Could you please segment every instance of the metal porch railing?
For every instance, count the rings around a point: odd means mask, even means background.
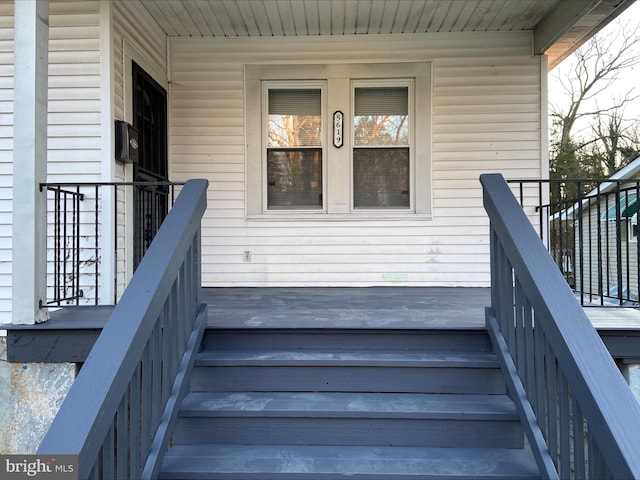
[[[588,318],[503,178],[498,174],[480,176],[484,190],[484,204],[490,220],[491,258],[491,308],[487,309],[487,327],[507,378],[510,395],[517,404],[532,449],[544,478],[577,479],[640,479],[640,406]]]
[[[206,207],[207,180],[190,180],[185,185],[153,241],[84,364],[38,450],[39,454],[53,455],[64,454],[78,456],[78,478],[113,479],[139,479],[156,477],[162,455],[167,447],[172,426],[177,414],[177,407],[186,391],[189,374],[206,324],[206,306],[199,304],[200,280],[200,222]]]
[[[537,220],[538,233],[564,277],[584,306],[639,306],[640,246],[638,240],[637,207],[640,196],[640,180],[583,179],[579,180],[509,180],[515,195],[529,215]]]
[[[173,203],[178,189],[184,183],[166,182],[100,182],[96,183],[44,183],[39,187],[47,192],[47,297],[42,306],[56,306],[116,304],[126,285],[127,276],[137,267]],[[113,292],[107,296],[102,293],[109,291]]]

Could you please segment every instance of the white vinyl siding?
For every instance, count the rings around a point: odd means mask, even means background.
[[[131,62],[134,61],[138,64],[159,83],[166,88],[167,73],[166,62],[166,37],[141,3],[132,1],[117,1],[111,3],[113,23],[112,31],[113,67],[113,112],[115,119],[123,120],[133,124],[132,111],[132,77]],[[117,241],[118,261],[116,267],[118,283],[117,288],[118,297],[124,291],[128,277],[132,274],[133,264],[132,231],[131,227],[132,203],[131,188],[120,188],[118,192],[118,216],[116,220],[119,234]],[[114,181],[132,181],[132,167],[115,161]],[[123,213],[129,211],[129,218]]]
[[[81,2],[49,2],[49,48],[48,155],[48,181],[99,181],[101,177],[102,148],[101,127],[100,6],[99,1]]]
[[[113,2],[113,42],[115,82],[114,89],[115,117],[119,119],[125,119],[126,103],[131,93],[124,88],[131,88],[131,79],[125,79],[125,68],[123,64],[125,53],[133,57],[136,62],[160,83],[164,84],[167,80],[166,57],[166,37],[141,3],[137,2],[120,2]],[[125,52],[125,43],[134,52]]]
[[[203,221],[203,286],[251,285],[256,286],[291,286],[444,285],[487,286],[489,282],[488,222],[483,208],[479,174],[487,172],[502,172],[508,178],[540,178],[543,162],[541,73],[544,61],[530,56],[530,33],[470,34],[449,34],[325,37],[234,39],[173,39],[170,44],[172,95],[170,114],[172,121],[171,151],[173,179],[180,180],[206,175],[210,181],[208,210]],[[325,220],[246,220],[245,164],[245,135],[244,72],[245,64],[289,64],[304,69],[304,64],[409,62],[432,61],[432,125],[429,131],[416,134],[431,136],[432,219],[366,219],[332,218]],[[244,251],[251,251],[251,262],[244,262]]]
[[[47,178],[49,182],[89,182],[102,180],[103,143],[102,132],[103,96],[102,92],[101,43],[101,22],[100,1],[52,1],[49,5],[48,128]],[[79,288],[83,290],[88,299],[95,296],[93,278],[84,274],[92,271],[94,262],[99,261],[100,253],[96,254],[94,241],[81,233],[94,231],[92,216],[85,215],[81,227],[80,246],[81,271]],[[49,241],[48,262],[49,275],[53,272],[53,243]],[[84,202],[85,207],[93,202],[93,190],[88,190]],[[49,235],[53,235],[52,224],[53,218],[49,214]],[[48,210],[53,209],[53,203],[49,201]],[[46,296],[51,299],[53,294],[50,290]],[[50,286],[54,282],[50,277],[47,282]],[[66,293],[71,294],[70,288]]]
[[[13,140],[13,93],[14,55],[13,0],[9,1],[0,1],[0,324],[11,322],[12,286],[12,202]]]

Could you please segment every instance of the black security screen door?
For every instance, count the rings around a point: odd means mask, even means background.
[[[139,134],[139,161],[134,166],[134,182],[161,182],[168,181],[167,142],[167,110],[166,91],[134,62],[132,66],[133,82],[133,123]],[[134,187],[134,267],[137,267],[168,211],[168,188],[163,186]]]

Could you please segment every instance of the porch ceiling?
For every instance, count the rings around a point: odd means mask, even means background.
[[[547,53],[551,69],[579,46],[627,8],[634,0],[264,0],[140,0],[169,37],[239,37],[389,34],[406,34],[432,32],[514,31],[534,30],[533,54]]]

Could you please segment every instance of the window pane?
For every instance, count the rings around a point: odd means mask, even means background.
[[[280,149],[269,149],[267,153],[268,201],[268,209],[322,209],[322,156],[321,149],[288,150]]]
[[[268,147],[321,146],[321,89],[270,89],[268,95],[269,99],[268,114]]]
[[[357,146],[380,145],[409,145],[408,91],[408,87],[378,87],[374,88],[355,88],[354,142]]]
[[[410,208],[409,187],[409,148],[388,148],[380,149],[360,148],[353,151],[354,180],[354,208]]]

